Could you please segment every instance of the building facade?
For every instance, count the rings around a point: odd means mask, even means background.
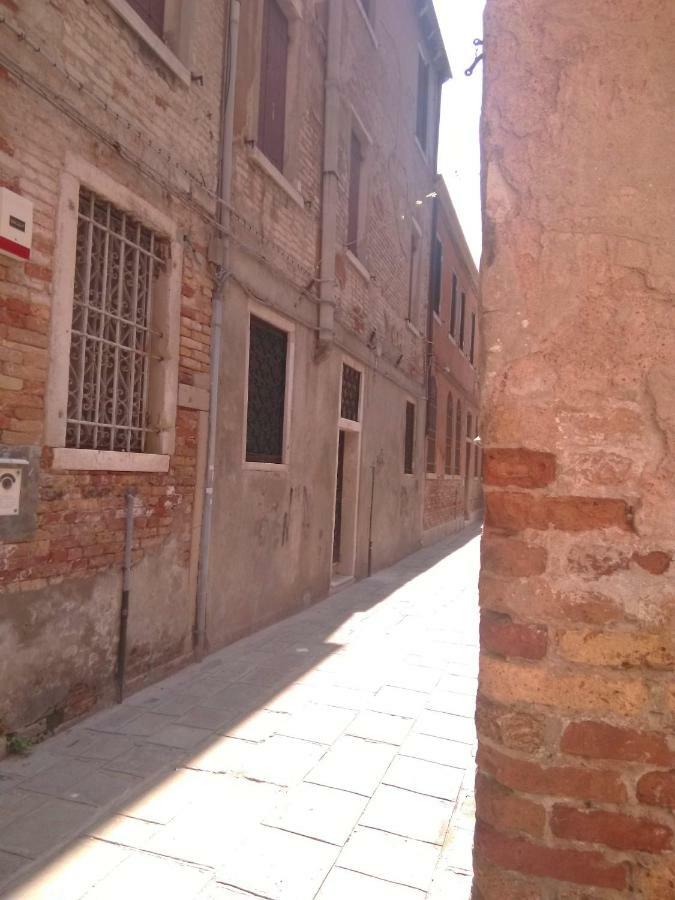
[[[480,343],[478,274],[443,179],[439,176],[436,186],[435,234],[433,239],[428,312],[429,357],[426,420],[426,475],[424,497],[424,541],[430,542],[457,531],[480,516],[482,511],[481,470],[481,448],[479,442],[479,388],[476,368]]]
[[[114,693],[121,633],[127,628],[126,682],[128,690],[328,594],[331,587],[392,562],[421,543],[424,477],[425,335],[440,89],[450,72],[433,11],[418,0],[277,0],[243,4],[78,0],[62,8],[9,0],[0,29],[0,186],[34,206],[31,260],[0,256],[0,460],[23,462],[19,514],[0,517],[0,684],[0,731],[38,734],[109,700]],[[123,588],[130,602],[128,619],[120,615]]]

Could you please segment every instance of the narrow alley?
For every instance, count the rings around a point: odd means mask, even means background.
[[[165,899],[266,897],[270,900],[463,900],[470,896],[473,813],[474,701],[478,660],[477,603],[479,540],[476,528],[423,550],[303,612],[243,640],[92,717],[38,746],[29,756],[0,762],[0,887],[3,897],[66,900],[137,897],[149,890]]]

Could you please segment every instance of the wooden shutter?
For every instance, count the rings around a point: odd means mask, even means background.
[[[151,29],[161,38],[163,39],[165,7],[165,0],[128,0],[131,6]]]
[[[428,119],[429,87],[429,67],[420,54],[418,65],[418,81],[416,133],[420,144],[425,151],[427,147]]]
[[[281,172],[284,166],[287,68],[288,56],[288,22],[276,0],[264,0],[263,26],[262,37],[258,139],[258,147]]]
[[[348,208],[348,220],[347,247],[353,254],[358,255],[359,220],[360,192],[362,159],[361,152],[361,145],[357,135],[352,130],[350,148],[350,162]]]

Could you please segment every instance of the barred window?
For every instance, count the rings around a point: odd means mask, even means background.
[[[361,383],[361,373],[347,364],[343,364],[342,375],[341,398],[341,418],[356,422],[359,422],[360,391]]]
[[[436,472],[436,447],[437,391],[436,380],[430,375],[428,387],[426,433],[427,431],[427,451],[426,472],[432,474]]]
[[[406,402],[405,428],[404,451],[404,474],[414,474],[414,445],[415,423],[415,405],[411,402]]]
[[[284,426],[288,343],[288,334],[257,317],[251,315],[250,324],[246,456],[247,461],[279,464],[283,462]]]
[[[151,229],[87,189],[80,188],[79,198],[66,431],[66,446],[72,448],[136,452],[145,452],[150,428],[148,408],[149,372],[152,359],[152,322],[154,293],[158,276],[165,268],[167,245]]]
[[[454,426],[453,411],[453,401],[452,394],[449,392],[446,405],[446,432],[445,455],[445,475],[452,475],[453,428]]]

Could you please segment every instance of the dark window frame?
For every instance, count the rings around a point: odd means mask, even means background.
[[[450,312],[449,331],[450,336],[454,339],[456,335],[457,323],[457,308],[458,286],[458,279],[456,274],[453,270],[452,277],[451,306]]]
[[[438,236],[435,237],[432,276],[432,304],[433,312],[440,317],[441,311],[442,289],[443,263],[443,246],[442,242]]]
[[[410,401],[406,401],[405,416],[404,447],[404,474],[410,475],[414,475],[414,457],[416,405]]]
[[[460,314],[459,337],[459,344],[460,350],[464,350],[465,341],[466,297],[466,292],[461,292]]]
[[[249,347],[247,373],[246,440],[245,461],[249,463],[260,463],[280,465],[285,464],[286,424],[288,381],[288,370],[290,354],[290,333],[251,313],[249,320]],[[253,367],[258,361],[255,357],[258,351],[255,347],[255,331],[258,335],[258,340],[264,334],[284,339],[283,360],[273,385],[279,392],[275,403],[266,410],[261,409],[268,400],[257,396],[256,378]],[[276,446],[269,445],[263,449],[260,445],[261,436],[259,423],[255,422],[251,412],[258,409],[258,416],[265,412],[265,420],[267,427],[272,419],[268,413],[273,412],[276,405],[276,434],[272,436]],[[255,442],[258,446],[254,447],[250,446]]]

